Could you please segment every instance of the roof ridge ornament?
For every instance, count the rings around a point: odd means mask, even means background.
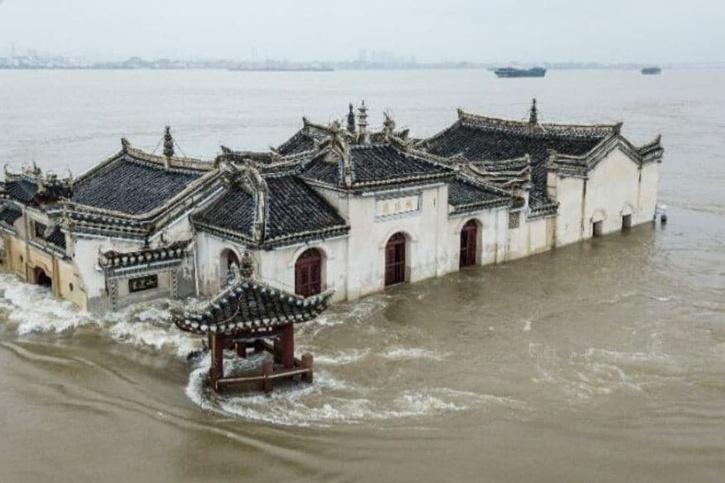
[[[384,137],[386,141],[395,135],[396,124],[389,112],[383,112],[384,116],[383,129]]]
[[[530,109],[529,122],[529,123],[532,127],[538,125],[538,115],[537,102],[536,98],[532,98],[532,105]]]
[[[127,153],[131,147],[131,143],[130,142],[127,138],[123,137],[121,139],[122,152]]]
[[[163,152],[165,159],[165,167],[168,168],[170,167],[170,159],[175,155],[174,148],[174,140],[172,135],[170,126],[166,126],[165,129],[163,141]]]
[[[365,144],[369,144],[368,121],[367,107],[363,99],[361,105],[358,109],[358,143]]]
[[[354,107],[352,103],[350,103],[349,106],[349,111],[347,117],[347,129],[349,133],[354,135],[356,131],[356,119],[354,111]]]
[[[351,149],[345,133],[342,129],[338,121],[333,121],[329,126],[328,130],[330,134],[328,138],[321,143],[320,147],[324,153],[324,161],[330,163],[337,163],[339,167],[339,178],[345,187],[351,187],[353,183],[353,172],[351,158]]]
[[[245,251],[242,255],[239,268],[239,275],[244,279],[248,280],[253,278],[255,272],[254,261],[253,257],[249,251]]]

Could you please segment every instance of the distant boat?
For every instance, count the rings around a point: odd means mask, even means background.
[[[662,70],[661,68],[657,67],[649,67],[641,69],[641,73],[644,75],[657,75],[661,74]]]
[[[541,67],[536,67],[528,69],[522,69],[510,67],[496,69],[494,72],[498,77],[503,78],[535,77],[544,77],[546,74],[546,69]]]

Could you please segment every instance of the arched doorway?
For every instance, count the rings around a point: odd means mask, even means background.
[[[406,282],[406,236],[399,232],[390,237],[386,245],[385,252],[385,286],[388,286]]]
[[[239,258],[233,250],[229,249],[224,249],[221,254],[220,265],[220,269],[221,281],[224,286],[233,275],[233,269],[238,270],[240,266]]]
[[[322,254],[318,249],[312,248],[302,253],[298,258],[295,264],[295,293],[300,296],[307,297],[321,293],[322,289]]]
[[[48,287],[52,287],[52,280],[41,267],[35,267],[33,271],[33,275],[34,283],[41,286]]]
[[[459,267],[462,268],[476,265],[477,251],[477,242],[478,228],[476,220],[469,220],[463,227],[460,234],[460,252]]]

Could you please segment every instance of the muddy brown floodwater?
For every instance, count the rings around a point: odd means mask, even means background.
[[[152,149],[169,120],[181,145],[189,155],[212,155],[218,143],[251,150],[280,142],[298,126],[301,113],[325,122],[333,115],[343,115],[348,101],[365,97],[373,109],[392,108],[398,122],[426,136],[445,126],[455,115],[454,107],[516,118],[524,117],[530,98],[537,95],[544,120],[587,122],[623,119],[626,134],[641,143],[662,132],[666,149],[661,190],[671,218],[668,226],[649,225],[508,264],[472,269],[332,307],[321,319],[300,328],[298,346],[316,354],[316,384],[279,390],[271,396],[215,396],[204,387],[205,361],[186,362],[186,355],[199,347],[199,341],[170,327],[168,303],[160,302],[101,317],[80,313],[37,287],[21,284],[12,275],[0,274],[0,481],[594,481],[721,481],[725,476],[725,158],[725,71],[670,71],[653,78],[626,71],[553,71],[544,79],[499,80],[486,71],[296,73],[292,74],[208,72],[0,72],[0,159],[16,163],[33,160],[45,168],[83,170],[115,150],[121,135]]]

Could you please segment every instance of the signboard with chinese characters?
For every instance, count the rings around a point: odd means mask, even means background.
[[[129,279],[129,292],[133,293],[153,289],[158,287],[158,275],[152,275],[136,278]]]
[[[419,211],[420,201],[420,195],[418,194],[408,196],[389,198],[380,198],[376,200],[376,218],[383,218],[407,214]]]

